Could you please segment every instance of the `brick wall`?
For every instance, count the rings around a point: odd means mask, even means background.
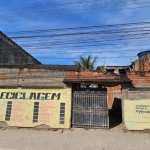
[[[115,108],[116,106],[114,106],[114,103],[115,99],[119,99],[118,100],[120,99],[121,102],[121,94],[122,96],[121,89],[121,85],[117,85],[119,86],[107,87],[107,92],[108,104],[108,108],[111,109],[112,109],[113,105]]]
[[[109,73],[106,74],[102,72],[93,72],[89,70],[85,70],[85,71],[78,72],[74,71],[71,71],[67,72],[66,77],[66,79],[88,79],[86,80],[94,79],[92,80],[101,79],[101,80],[104,79],[111,79],[109,80],[114,79],[118,79],[121,77],[117,75],[113,75]]]
[[[119,102],[120,105],[121,101],[121,85],[119,84],[120,85],[115,85],[113,86],[115,80],[118,79],[119,81],[120,77],[121,76],[109,73],[99,72],[94,72],[87,70],[84,71],[76,72],[75,71],[71,71],[67,72],[66,77],[66,79],[72,79],[72,81],[78,79],[79,81],[83,79],[86,81],[94,81],[98,84],[97,80],[98,81],[99,81],[101,85],[105,88],[107,88],[108,107],[111,110],[114,105],[114,101],[116,98]],[[109,81],[110,86],[106,86],[106,83],[107,85]],[[107,82],[102,82],[105,81]],[[116,102],[115,104],[117,104]]]
[[[150,86],[150,71],[146,71],[142,72],[138,71],[134,71],[130,72],[125,73],[127,74],[127,78],[131,80],[134,87],[141,88],[149,88]]]
[[[24,87],[41,88],[54,88],[56,87],[61,88],[65,88],[66,86],[66,85],[63,81],[66,75],[65,71],[50,70],[46,69],[38,69],[20,68],[0,68],[0,87]]]
[[[150,53],[146,54],[148,55],[145,55],[139,59],[140,60],[135,61],[135,71],[149,71],[150,69]]]

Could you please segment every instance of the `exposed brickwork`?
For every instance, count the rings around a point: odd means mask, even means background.
[[[126,73],[128,78],[132,81],[133,86],[139,88],[150,88],[150,71],[146,71],[142,72],[138,71],[131,71],[133,72],[128,72]]]
[[[135,62],[134,67],[135,65],[135,71],[149,71],[150,69],[150,53],[146,54],[148,55],[145,55],[136,61]]]
[[[58,87],[59,88],[65,88],[66,84],[64,83],[64,79],[84,79],[88,81],[96,80],[101,81],[106,81],[106,82],[102,82],[101,86],[102,84],[106,89],[107,87],[108,97],[108,108],[110,109],[113,107],[115,98],[120,99],[122,94],[121,91],[121,84],[116,83],[113,81],[118,80],[120,80],[121,82],[122,78],[118,75],[112,74],[108,74],[101,72],[93,72],[88,70],[79,72],[75,71],[62,71],[46,69],[38,68],[6,68],[2,67],[4,68],[0,68],[0,81],[1,79],[0,86],[3,87],[28,87],[43,88],[47,87],[48,88]],[[150,87],[150,71],[141,72],[139,71],[134,71],[130,72],[126,73],[128,79],[130,79],[135,87],[138,85],[138,87],[146,87],[144,86]],[[111,85],[107,85],[107,80],[110,84]]]
[[[139,60],[136,60],[134,66],[134,68],[135,66],[134,71],[139,71]]]
[[[29,87],[36,88],[65,88],[66,86],[66,85],[63,81],[66,75],[65,71],[52,70],[44,69],[39,69],[19,68],[0,68],[0,87]]]
[[[105,79],[111,79],[109,80],[114,79],[120,79],[120,76],[118,75],[113,74],[113,75],[109,73],[105,74],[107,73],[99,72],[94,72],[87,70],[85,71],[78,72],[74,71],[71,71],[67,72],[66,79],[87,79],[88,80],[93,79],[97,80],[95,79],[102,79],[100,80]]]
[[[121,87],[120,83],[119,85],[114,85],[113,87],[113,85],[115,82],[115,80],[121,80],[120,76],[119,75],[101,72],[94,72],[87,70],[78,72],[74,71],[71,71],[67,72],[66,79],[70,79],[75,80],[80,79],[78,80],[82,79],[81,80],[83,79],[87,81],[99,80],[100,81],[106,80],[106,82],[103,83],[105,88],[107,88],[107,92],[108,104],[108,108],[111,109],[112,109],[112,108],[114,104],[114,100],[115,98],[120,99],[121,99]],[[107,81],[110,81],[111,81],[110,86],[105,86],[106,83],[107,85]]]
[[[150,71],[141,72],[137,71],[132,72],[134,71],[130,72],[128,72],[126,73],[128,78],[133,81],[131,82],[133,83],[150,83]]]
[[[108,107],[110,110],[113,106],[115,97],[116,98],[120,98],[119,99],[121,98],[121,93],[122,95],[121,90],[121,85],[117,85],[119,86],[107,87],[106,86],[107,89],[107,93],[108,103]]]

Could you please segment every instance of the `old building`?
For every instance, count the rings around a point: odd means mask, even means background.
[[[106,129],[114,127],[121,123],[123,124],[123,128],[129,130],[139,130],[150,129],[150,72],[147,70],[143,71],[129,70],[127,66],[121,67],[122,66],[107,68],[109,69],[122,68],[126,71],[122,73],[112,71],[101,71],[81,70],[78,66],[64,65],[25,65],[1,64],[0,67],[0,126],[34,127],[38,127],[45,126],[49,128],[68,128],[72,127],[91,128],[102,128]]]
[[[64,83],[64,79],[66,75],[66,71],[77,71],[79,67],[75,66],[43,65],[0,65],[0,126],[3,127],[11,126],[22,127],[37,127],[46,126],[49,128],[70,128],[71,126],[70,119],[71,121],[71,105],[72,89],[71,84]]]
[[[130,67],[132,68],[132,71],[149,71],[150,69],[150,51],[145,51],[141,52],[137,54],[139,58],[139,59],[132,63]]]
[[[124,127],[128,129],[129,130],[139,130],[150,129],[150,51],[144,51],[137,54],[139,58],[139,59],[134,62],[130,65],[131,70],[127,72],[126,73],[127,78],[131,80],[132,87],[128,85],[124,86],[122,90],[122,105],[123,121]]]
[[[132,86],[133,87],[129,87],[129,85],[124,86],[122,90],[122,108],[123,118],[123,122],[125,129],[130,130],[139,130],[150,129],[150,72],[148,71],[129,71],[131,72],[127,72],[127,78],[131,80]]]
[[[66,66],[36,65],[1,65],[0,68],[0,109],[0,126],[4,126],[33,127],[38,127],[44,125],[50,128],[68,128],[72,127],[95,128],[109,128],[109,113],[108,109],[115,108],[114,104],[120,105],[121,109],[121,92],[120,87],[116,87],[121,84],[127,84],[132,82],[126,78],[123,78],[119,75],[112,75],[109,73],[105,74],[102,72],[80,71],[78,66]],[[89,84],[95,83],[100,86],[97,88],[82,88],[77,86],[82,83]],[[109,96],[107,101],[107,95]]]
[[[13,41],[4,34],[5,33],[0,32],[0,63],[5,64],[41,64],[41,63],[27,52]]]

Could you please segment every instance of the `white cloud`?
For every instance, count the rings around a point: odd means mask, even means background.
[[[71,27],[82,26],[114,24],[118,24],[134,22],[146,21],[150,21],[149,16],[150,11],[148,8],[142,9],[127,9],[129,4],[135,0],[130,0],[123,4],[125,5],[120,7],[127,10],[114,11],[97,13],[85,15],[79,14],[81,15],[64,16],[56,17],[54,16],[49,18],[49,14],[44,14],[45,18],[39,15],[36,15],[37,19],[30,19],[31,15],[29,18],[18,13],[16,13],[16,17],[11,17],[7,19],[15,19],[23,18],[27,20],[13,22],[1,23],[1,29],[5,31],[33,30],[41,29],[40,30],[51,28],[56,28]],[[119,49],[117,46],[113,45],[98,46],[98,48],[90,46],[89,47],[84,45],[85,49],[76,47],[72,44],[68,45],[64,45],[66,48],[63,54],[57,53],[59,51],[63,49],[63,45],[56,49],[55,47],[42,49],[38,48],[38,44],[46,42],[52,43],[55,40],[51,38],[47,39],[43,39],[37,42],[35,39],[31,39],[25,42],[19,41],[16,40],[18,44],[23,44],[34,45],[36,49],[23,47],[29,52],[34,53],[40,53],[33,56],[40,57],[42,52],[47,55],[42,55],[42,57],[63,57],[61,58],[70,57],[74,57],[78,59],[79,56],[86,56],[90,54],[94,57],[96,56],[101,57],[119,57],[123,55],[130,56],[132,55],[136,57],[131,59],[129,58],[111,58],[113,59],[99,58],[96,65],[104,64],[104,60],[106,65],[125,65],[130,64],[131,61],[136,58],[137,51],[133,52],[134,51],[128,52],[130,51],[124,52],[108,52],[94,53],[93,51],[98,51],[120,50],[129,49],[127,50],[134,49],[149,49],[148,41],[143,41],[143,45],[145,42],[145,46],[139,45],[141,44],[133,40],[129,40],[126,42],[130,44],[123,44],[119,40]],[[78,9],[83,9],[87,8],[86,12],[95,11],[101,8],[99,4],[102,2],[102,6],[109,6],[105,4],[111,1],[102,0],[99,2],[93,1],[92,3],[88,3],[77,5],[78,4],[70,5],[65,5],[63,10],[66,11],[73,13],[71,14],[82,12]],[[43,9],[49,9],[50,4],[59,4],[76,2],[77,1],[63,0],[54,0],[56,1],[48,0],[32,0],[24,6],[21,6],[21,4],[19,1],[17,6],[24,7],[31,5],[32,6],[39,6],[48,5]],[[95,35],[91,36],[91,38],[100,39],[101,37],[104,42],[102,43],[107,43],[102,37],[106,34],[97,36]],[[72,63],[72,60],[67,59],[69,60],[65,61],[59,60],[56,62],[65,63]],[[64,41],[68,41],[72,39],[70,38],[64,37]],[[80,36],[82,42],[86,36]],[[75,38],[72,40],[75,42],[80,41]],[[121,8],[116,6],[111,9],[116,9]],[[134,7],[138,7],[142,5],[134,5]],[[95,6],[99,6],[98,9],[95,9]],[[80,51],[79,53],[75,53],[76,51]],[[112,4],[115,1],[111,0]],[[6,14],[5,10],[3,14],[4,15]],[[39,33],[44,35],[46,33]],[[25,12],[29,12],[26,9]],[[142,2],[138,0],[137,2]],[[51,34],[50,32],[46,34]]]

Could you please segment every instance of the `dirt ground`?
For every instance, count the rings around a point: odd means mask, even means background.
[[[150,131],[125,131],[123,130],[122,121],[122,114],[115,111],[109,111],[109,130],[95,129],[97,130],[91,129],[86,130],[88,129],[73,128],[66,130],[53,130],[44,129],[24,128],[15,128],[11,127],[4,129],[6,128],[1,128],[0,131],[0,150],[150,150]]]
[[[1,129],[0,132],[0,150],[150,150],[150,134],[146,133],[132,132],[128,132],[124,133],[123,131],[103,130],[96,130],[92,129],[92,130],[79,129],[75,128],[77,129],[64,130],[61,134],[60,130],[56,131],[49,130],[45,130],[19,129],[7,129],[5,130]]]

